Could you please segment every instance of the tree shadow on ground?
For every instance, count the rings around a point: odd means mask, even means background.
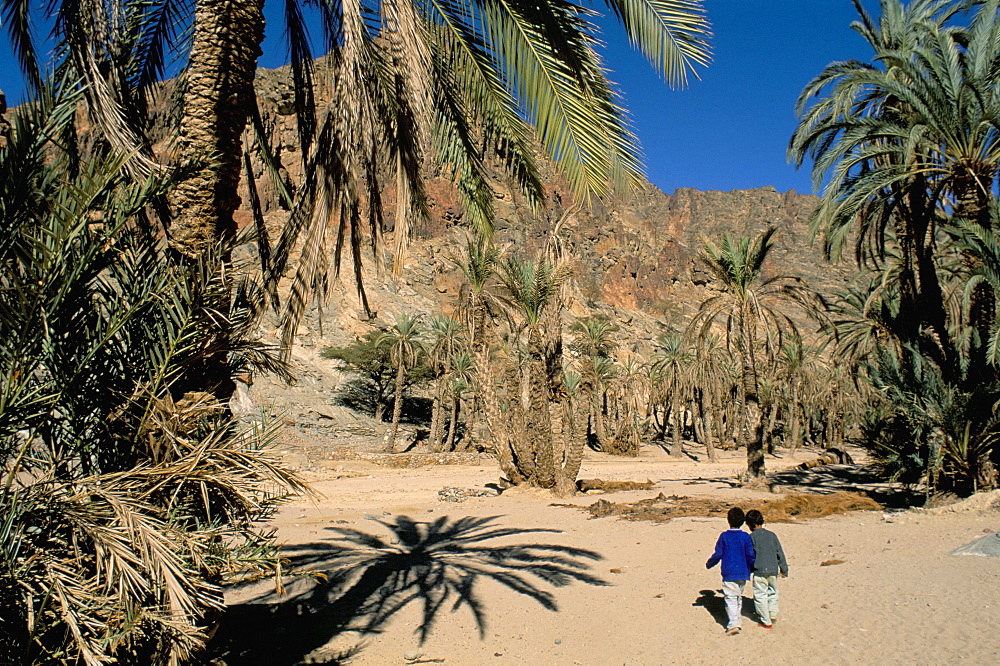
[[[291,572],[299,575],[281,598],[271,593],[228,609],[210,646],[208,660],[216,664],[286,666],[297,664],[343,632],[378,633],[389,619],[406,606],[417,603],[423,609],[417,632],[423,643],[447,601],[452,612],[464,606],[473,613],[481,638],[486,628],[486,608],[476,592],[476,582],[487,578],[534,600],[549,610],[558,611],[555,595],[541,584],[559,588],[576,581],[594,585],[608,584],[588,571],[592,562],[603,558],[594,551],[552,544],[493,544],[493,540],[531,533],[560,531],[541,528],[525,529],[497,526],[498,517],[439,518],[433,522],[418,522],[400,515],[391,522],[375,521],[390,531],[390,538],[345,527],[328,527],[330,539],[284,548]],[[351,654],[327,654],[320,663],[335,663]]]
[[[374,417],[380,398],[377,393],[369,384],[362,380],[352,380],[343,385],[334,398],[334,404],[340,405],[369,416]],[[429,425],[431,418],[433,400],[429,398],[409,395],[404,395],[401,414],[401,423],[413,425]],[[392,394],[383,397],[383,422],[391,417],[392,411]]]
[[[887,481],[875,467],[867,466],[834,464],[814,467],[806,469],[795,468],[768,475],[769,483],[775,486],[795,486],[822,494],[829,494],[840,491],[848,491],[862,493],[882,505],[888,507],[907,507],[924,502],[924,495],[911,488]]]

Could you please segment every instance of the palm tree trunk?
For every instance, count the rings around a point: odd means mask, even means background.
[[[474,358],[484,413],[492,439],[492,446],[502,472],[513,485],[521,485],[526,479],[520,470],[516,450],[513,439],[510,419],[505,420],[501,412],[489,356],[489,347],[485,344],[474,345]]]
[[[210,163],[193,174],[176,187],[171,200],[174,216],[169,232],[171,247],[180,254],[196,258],[223,238],[233,237],[236,227],[232,215],[241,203],[237,191],[241,169],[242,137],[254,98],[253,87],[264,27],[263,0],[197,0],[193,24],[192,42],[184,92],[184,107],[179,125],[178,154],[184,158],[204,159]]]
[[[790,412],[789,418],[790,422],[791,440],[790,445],[791,455],[794,456],[796,451],[801,444],[801,431],[800,408],[798,394],[799,388],[798,381],[793,381],[791,388],[791,395],[789,408]]]
[[[463,450],[472,450],[475,443],[475,431],[477,427],[480,409],[480,399],[478,394],[474,394],[468,412],[466,428],[463,436],[462,445]]]
[[[539,350],[535,345],[531,345],[531,359],[527,364],[529,399],[527,414],[526,433],[534,462],[535,472],[534,478],[528,481],[542,488],[553,488],[555,484],[555,470],[551,432],[551,420],[548,408],[548,393],[547,380],[544,363]]]
[[[595,435],[599,444],[602,448],[606,446],[608,436],[605,417],[605,412],[607,401],[607,393],[602,382],[600,388],[593,392],[592,402],[593,406]]]
[[[684,424],[685,416],[680,396],[680,391],[675,389],[672,393],[671,408],[671,413],[673,417],[673,429],[672,444],[670,454],[672,457],[679,458],[683,456],[682,443],[682,435]]]
[[[766,450],[769,454],[774,455],[774,431],[776,424],[779,408],[777,400],[773,400],[768,410],[769,414],[767,420],[767,427],[765,431]]]
[[[429,434],[429,449],[433,451],[438,451],[441,443],[441,433],[444,420],[444,388],[447,377],[448,376],[444,375],[435,382],[435,391],[433,401],[431,422]]]
[[[455,451],[455,435],[459,418],[461,405],[461,398],[456,394],[453,398],[451,414],[451,420],[449,424],[446,446],[446,451]]]
[[[702,391],[702,400],[700,403],[700,410],[704,419],[704,442],[709,461],[714,462],[718,459],[715,448],[712,441],[713,433],[713,419],[714,407],[711,401],[711,395],[706,391]]]
[[[586,444],[590,407],[593,403],[592,395],[594,386],[583,378],[578,389],[579,393],[576,398],[570,401],[571,420],[568,441],[568,448],[561,472],[557,481],[557,494],[564,497],[573,495],[576,491],[576,481],[582,462],[584,448]]]
[[[395,383],[395,392],[392,419],[391,425],[386,438],[385,449],[387,453],[393,453],[400,423],[403,400],[403,389],[405,377],[405,367],[402,362],[398,365]]]
[[[740,313],[740,320],[743,364],[742,373],[742,388],[746,417],[747,472],[751,482],[762,479],[765,475],[765,464],[762,438],[763,424],[763,416],[759,402],[753,329],[755,325],[747,319],[751,316],[745,311]]]

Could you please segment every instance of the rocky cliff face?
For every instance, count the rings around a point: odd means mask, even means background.
[[[850,265],[831,266],[809,242],[808,221],[818,199],[791,191],[781,194],[772,187],[727,192],[678,189],[672,197],[649,185],[633,195],[585,208],[571,207],[572,197],[554,169],[547,174],[547,208],[535,216],[510,192],[498,192],[498,241],[531,253],[542,247],[557,221],[563,220],[561,237],[573,261],[577,298],[571,312],[578,317],[598,310],[624,320],[643,319],[641,338],[650,339],[655,330],[667,327],[682,329],[712,289],[711,278],[697,257],[707,239],[718,240],[724,232],[736,234],[756,233],[772,225],[777,228],[771,271],[801,277],[818,290],[827,292],[846,283],[854,271]],[[419,229],[403,274],[399,280],[369,271],[370,300],[384,322],[392,322],[394,314],[401,311],[451,311],[456,304],[462,278],[450,258],[457,254],[462,241],[463,214],[448,180],[430,175],[426,182],[431,217]],[[291,80],[286,69],[259,70],[257,84],[265,123],[273,129],[275,150],[290,185],[301,181],[302,169],[295,133]],[[366,326],[355,315],[359,306],[350,287],[337,292],[329,310],[339,324],[325,329],[326,336],[354,335]],[[259,155],[254,161],[254,172],[268,224],[277,230],[287,216],[266,176]],[[387,216],[391,224],[393,192],[386,192]],[[242,211],[238,219],[249,224],[250,212]],[[316,97],[322,101],[325,93],[319,90]]]

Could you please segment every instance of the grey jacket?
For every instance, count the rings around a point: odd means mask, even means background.
[[[788,576],[788,565],[780,543],[775,534],[761,527],[752,531],[751,537],[756,555],[753,574],[761,576],[771,576],[779,574]]]

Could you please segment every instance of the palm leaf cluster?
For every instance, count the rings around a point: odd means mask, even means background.
[[[286,2],[284,33],[290,53],[299,148],[307,169],[303,182],[291,184],[299,197],[293,205],[286,182],[276,183],[293,211],[274,248],[263,233],[260,241],[272,292],[299,247],[292,287],[286,306],[285,344],[289,344],[311,295],[326,293],[330,271],[339,273],[344,253],[349,253],[362,304],[368,307],[361,280],[362,247],[369,241],[379,263],[384,228],[395,229],[394,267],[400,270],[410,228],[426,214],[422,177],[430,161],[454,182],[469,223],[485,239],[491,235],[494,187],[501,179],[512,184],[537,208],[543,201],[538,144],[559,164],[574,193],[583,200],[641,181],[640,152],[622,102],[599,52],[598,11],[573,2],[431,0],[416,2]],[[155,170],[154,135],[164,138],[150,116],[150,104],[173,56],[185,65],[168,117],[180,163],[192,164],[193,172],[173,198],[178,217],[171,230],[177,251],[194,256],[215,236],[233,234],[237,175],[246,157],[238,139],[250,118],[270,173],[279,173],[253,98],[253,74],[264,24],[261,3],[195,3],[190,0],[118,1],[107,3],[55,3],[56,73],[67,80],[82,81],[93,132],[100,134],[104,148],[127,155],[129,171],[141,177]],[[694,0],[609,0],[605,7],[623,23],[630,38],[671,85],[683,85],[709,58],[709,30],[702,3]],[[23,0],[3,0],[4,23],[29,81],[39,84],[44,70],[29,24],[32,12]],[[336,92],[324,106],[318,103],[317,85]],[[385,192],[394,192],[394,211],[387,211]],[[171,224],[167,205],[157,209],[165,224]],[[320,67],[313,59],[318,51],[326,55]]]
[[[236,422],[210,390],[218,387],[211,360],[223,357],[227,371],[281,368],[274,351],[251,338],[262,302],[248,280],[233,280],[210,255],[195,263],[171,262],[164,243],[139,223],[149,205],[172,184],[158,175],[137,183],[125,159],[94,159],[75,169],[58,142],[79,104],[78,89],[49,94],[17,111],[9,141],[0,150],[0,460],[0,585],[2,592],[1,652],[14,663],[58,661],[98,664],[129,658],[148,663],[180,663],[201,649],[211,617],[222,608],[221,583],[235,577],[260,574],[275,566],[268,537],[253,525],[287,494],[306,487],[263,448],[274,431]]]

